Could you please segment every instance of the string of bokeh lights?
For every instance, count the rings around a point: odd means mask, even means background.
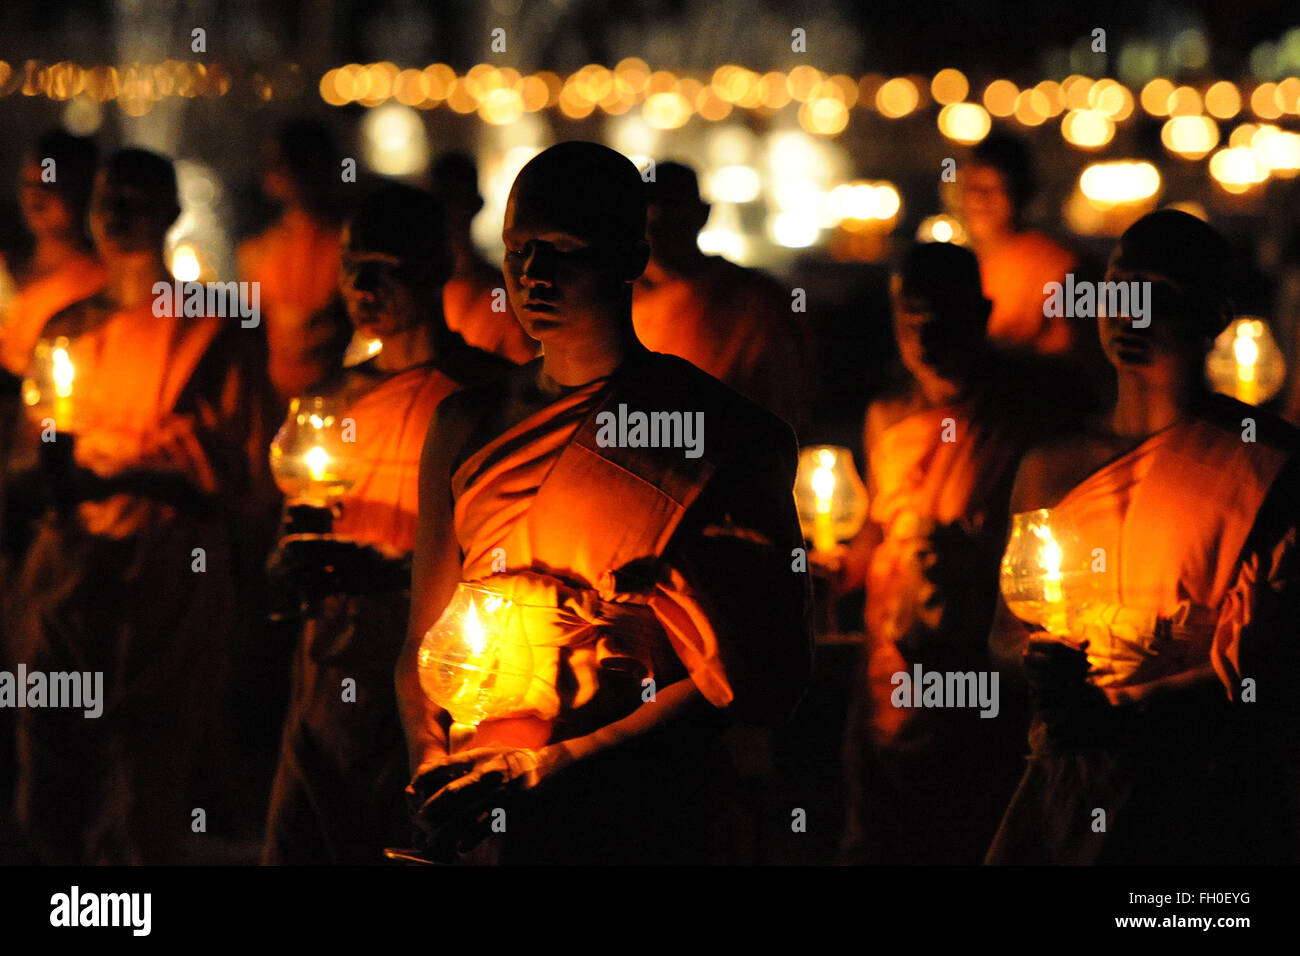
[[[1240,85],[1224,78],[1191,85],[1156,76],[1137,88],[1108,77],[1097,79],[1080,74],[1023,87],[1006,78],[991,79],[976,96],[965,73],[945,67],[931,77],[828,74],[809,65],[761,73],[731,63],[719,67],[706,79],[653,68],[634,56],[611,68],[591,63],[565,77],[549,70],[529,74],[481,62],[460,75],[446,63],[403,69],[391,62],[351,63],[325,71],[315,86],[324,104],[383,108],[370,114],[379,139],[390,120],[396,135],[416,121],[411,111],[446,110],[506,128],[527,115],[551,110],[576,123],[600,112],[615,117],[633,113],[652,131],[680,130],[694,117],[716,124],[740,110],[764,119],[793,107],[800,128],[815,138],[832,141],[845,131],[855,110],[875,113],[890,121],[936,112],[936,128],[948,141],[967,146],[983,141],[998,120],[1031,129],[1058,119],[1063,141],[1084,154],[1102,154],[1120,129],[1140,114],[1161,121],[1161,143],[1169,155],[1190,163],[1204,160],[1211,179],[1227,194],[1248,195],[1272,178],[1288,179],[1300,174],[1300,133],[1281,126],[1300,114],[1300,76]],[[298,99],[310,85],[299,66],[290,62],[250,73],[209,63],[168,60],[156,65],[94,66],[29,60],[17,69],[0,60],[0,95],[41,96],[74,104],[115,102],[127,116],[141,116],[166,97],[222,97],[236,88],[262,102]],[[1108,234],[1157,197],[1162,175],[1150,161],[1097,157],[1081,173],[1063,212],[1074,230],[1082,234]],[[894,184],[859,180],[842,184],[825,197],[835,208],[840,235],[893,229],[902,203]],[[962,241],[960,223],[943,214],[925,220],[919,233],[923,238]],[[798,248],[813,240],[810,228],[776,230],[778,244]],[[727,183],[737,202],[746,183]],[[723,173],[753,173],[738,166]]]

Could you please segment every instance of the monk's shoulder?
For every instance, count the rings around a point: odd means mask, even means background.
[[[706,444],[706,456],[710,445],[718,452],[728,454],[755,442],[769,443],[784,450],[795,448],[795,437],[792,427],[779,417],[692,364],[676,356],[662,353],[648,353],[647,379],[652,383],[648,391],[660,393],[658,397],[646,396],[650,401],[658,401],[664,410],[703,410],[713,433]]]
[[[1201,420],[1226,436],[1232,441],[1250,444],[1293,454],[1300,449],[1300,430],[1284,419],[1266,409],[1246,404],[1228,396],[1215,393],[1206,400],[1199,411]],[[1248,432],[1252,435],[1250,441],[1243,441],[1243,435]]]
[[[1021,511],[1054,506],[1085,478],[1114,455],[1116,448],[1099,437],[1086,431],[1077,431],[1053,437],[1032,446],[1022,456],[1015,481],[1012,505],[1015,510]]]

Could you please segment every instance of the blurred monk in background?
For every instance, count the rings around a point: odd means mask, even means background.
[[[260,283],[260,299],[270,379],[282,403],[292,396],[303,394],[336,373],[351,333],[335,295],[339,263],[339,218],[333,205],[333,185],[340,181],[340,155],[328,130],[315,120],[297,119],[286,123],[266,145],[261,186],[266,196],[280,207],[279,217],[266,231],[239,244],[238,265],[241,280]]]
[[[647,183],[647,236],[652,257],[634,292],[633,316],[637,337],[647,349],[681,357],[779,416],[798,430],[805,424],[811,377],[811,333],[804,316],[793,312],[790,292],[762,273],[701,252],[697,240],[709,217],[710,205],[701,200],[695,171],[678,162],[658,163],[653,180]]]
[[[443,309],[447,326],[472,346],[498,354],[517,364],[526,363],[538,355],[538,343],[528,336],[516,317],[505,295],[505,285],[500,269],[483,260],[475,248],[471,236],[471,225],[484,203],[479,191],[476,161],[470,154],[450,151],[436,159],[431,172],[431,190],[443,207],[450,246],[454,257],[454,272],[443,288]]]
[[[995,132],[979,143],[958,173],[959,214],[980,264],[985,295],[993,302],[988,324],[988,336],[998,347],[1060,357],[1070,353],[1087,332],[1076,320],[1044,315],[1044,284],[1064,281],[1065,274],[1078,271],[1080,264],[1075,254],[1047,235],[1026,228],[1026,215],[1037,189],[1030,150],[1022,140]]]
[[[23,161],[18,190],[22,219],[34,240],[34,247],[24,260],[6,264],[15,281],[16,295],[0,309],[0,365],[16,376],[23,377],[42,328],[55,313],[97,291],[104,283],[107,274],[95,255],[87,230],[87,212],[98,154],[93,141],[57,130],[44,134]]]
[[[502,384],[457,392],[439,406],[422,461],[410,631],[396,677],[414,776],[409,789],[429,838],[426,855],[447,860],[458,849],[483,862],[700,862],[710,858],[712,743],[724,721],[773,721],[789,713],[802,694],[811,668],[807,576],[792,570],[791,553],[800,541],[792,494],[796,449],[788,426],[681,359],[649,352],[637,342],[632,323],[631,288],[647,261],[643,183],[630,161],[602,145],[572,141],[546,149],[525,166],[514,183],[504,218],[505,275],[512,303],[532,337],[544,343],[544,357],[511,372]],[[473,724],[460,724],[422,692],[420,644],[464,580],[495,589],[525,615],[511,634],[531,647],[532,669],[525,696]],[[706,437],[693,458],[681,447],[650,447],[613,433],[608,421],[620,408],[701,415]],[[506,832],[499,832],[498,806],[508,814]]]
[[[838,556],[837,590],[866,586],[866,643],[846,726],[844,756],[849,804],[842,860],[862,864],[979,864],[1018,776],[1024,723],[1014,701],[1000,694],[995,717],[981,717],[978,708],[917,710],[894,706],[898,672],[912,677],[915,664],[927,671],[988,673],[986,634],[992,618],[1011,484],[1022,450],[1048,426],[1044,412],[1051,391],[1040,391],[989,347],[984,331],[991,303],[982,294],[978,263],[969,250],[945,243],[915,244],[905,255],[892,282],[893,324],[903,369],[888,390],[868,407],[864,436],[871,506],[870,519],[854,542]]]
[[[156,863],[188,860],[204,837],[195,835],[192,808],[220,807],[231,772],[222,762],[223,701],[242,584],[241,547],[265,513],[267,413],[255,339],[236,319],[159,314],[154,284],[172,284],[163,257],[164,236],[180,211],[172,163],[144,150],[126,149],[111,157],[96,177],[90,219],[95,245],[109,273],[104,290],[56,314],[41,334],[67,338],[67,356],[75,373],[69,406],[39,424],[40,486],[45,492],[34,537],[17,587],[22,614],[16,657],[31,670],[100,672],[103,676],[102,716],[88,720],[79,710],[19,710],[17,815],[41,861],[60,863]]]
[[[393,675],[409,615],[410,555],[415,543],[419,459],[435,407],[451,392],[501,373],[510,363],[468,345],[444,324],[438,304],[440,288],[453,267],[439,207],[426,192],[392,184],[367,201],[344,225],[340,290],[357,333],[384,342],[380,353],[349,370],[331,390],[355,425],[355,444],[350,446],[352,483],[330,534],[291,533],[280,541],[275,586],[294,589],[306,611],[294,667],[292,696],[270,808],[263,863],[382,863],[384,846],[405,843],[412,831],[402,792],[410,773],[394,695]]]
[[[1049,507],[1057,527],[1074,525],[1078,553],[1064,555],[1062,568],[1084,568],[1063,598],[1072,609],[1058,636],[1017,621],[1001,603],[990,638],[992,654],[1008,677],[1023,673],[1034,704],[1029,764],[987,856],[990,863],[1152,864],[1297,862],[1297,678],[1300,672],[1300,577],[1297,573],[1297,522],[1300,518],[1300,433],[1267,411],[1206,391],[1203,372],[1206,352],[1231,319],[1227,276],[1231,249],[1212,227],[1185,213],[1166,209],[1145,216],[1124,233],[1111,259],[1106,280],[1150,283],[1151,300],[1145,328],[1121,313],[1099,319],[1100,342],[1118,373],[1118,400],[1084,430],[1031,451],[1019,468],[1010,506],[1017,512]]]

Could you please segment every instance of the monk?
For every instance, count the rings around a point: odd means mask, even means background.
[[[377,355],[349,369],[333,391],[355,423],[355,444],[349,448],[354,479],[330,534],[291,534],[280,541],[280,587],[292,586],[309,608],[294,663],[293,688],[269,813],[263,863],[382,863],[383,848],[409,839],[410,821],[401,792],[410,775],[392,680],[409,612],[410,555],[415,543],[419,460],[434,408],[450,393],[503,371],[510,363],[471,347],[444,326],[438,305],[440,286],[450,272],[452,258],[444,237],[441,209],[426,192],[392,184],[366,202],[344,225],[340,290],[356,332],[384,343]]]
[[[254,521],[253,508],[265,498],[266,391],[258,377],[254,343],[236,319],[167,315],[155,298],[155,283],[170,283],[163,256],[164,236],[179,212],[173,164],[154,153],[129,148],[110,157],[95,179],[89,224],[109,279],[101,292],[56,314],[42,334],[65,338],[74,375],[71,407],[39,423],[41,460],[48,494],[16,589],[22,614],[16,658],[31,671],[102,673],[101,714],[89,719],[81,710],[25,709],[19,712],[17,815],[39,859],[56,863],[152,863],[193,858],[198,808],[210,813],[223,801],[218,733],[226,722],[221,706],[238,608],[238,543]],[[218,831],[222,821],[204,819],[204,826]]]
[[[797,430],[805,423],[807,395],[810,386],[811,338],[803,316],[793,312],[790,292],[762,273],[733,264],[722,257],[706,255],[699,248],[698,235],[708,221],[710,205],[701,200],[695,171],[679,163],[666,162],[656,165],[654,179],[646,184],[650,262],[635,289],[633,315],[637,336],[647,349],[681,357],[788,421]]]
[[[339,265],[339,222],[331,200],[330,185],[339,175],[339,154],[328,131],[314,120],[298,119],[285,124],[266,145],[261,186],[268,199],[280,206],[280,215],[267,230],[239,245],[237,260],[241,280],[260,283],[260,300],[270,379],[283,405],[290,396],[304,394],[334,375],[346,347],[349,333],[346,320],[334,303]]]
[[[96,292],[104,283],[107,274],[95,255],[85,228],[86,214],[98,154],[93,141],[56,130],[41,136],[23,162],[18,192],[23,221],[35,240],[33,251],[23,262],[7,264],[16,284],[16,293],[0,313],[0,366],[20,377],[26,372],[31,353],[46,322],[58,311]]]
[[[446,860],[458,846],[482,862],[696,862],[707,859],[710,833],[707,753],[722,722],[777,720],[797,703],[809,676],[808,580],[790,558],[799,540],[791,493],[796,452],[789,427],[686,362],[647,351],[636,341],[631,318],[631,286],[646,264],[643,185],[629,160],[597,143],[570,142],[551,147],[530,161],[513,184],[504,219],[505,274],[512,303],[530,335],[544,344],[543,357],[510,373],[499,386],[457,392],[439,407],[422,460],[410,630],[396,676],[413,775],[409,790],[430,837],[425,853]],[[521,620],[508,639],[526,643],[533,659],[526,694],[473,724],[460,724],[421,691],[421,642],[463,581],[477,582],[511,603]],[[651,449],[611,425],[621,410],[690,410],[703,418],[707,439],[689,457],[679,441]]]
[[[984,292],[993,303],[988,324],[988,335],[999,347],[1059,357],[1069,354],[1081,337],[1075,321],[1065,317],[1047,317],[1044,313],[1044,284],[1063,281],[1066,274],[1079,269],[1076,255],[1043,233],[1027,229],[1024,218],[1037,190],[1031,156],[1023,141],[1004,134],[992,134],[975,147],[969,160],[961,167],[958,179],[960,215],[980,263]]]
[[[473,157],[466,153],[453,151],[442,155],[434,162],[431,174],[431,191],[443,206],[454,263],[453,276],[443,285],[443,308],[448,328],[460,334],[470,345],[499,355],[517,364],[530,362],[538,353],[538,344],[526,334],[506,299],[501,271],[483,260],[475,248],[471,236],[471,224],[484,204],[478,188],[477,168]]]
[[[1085,431],[1032,450],[1019,468],[1010,506],[1017,512],[1048,507],[1063,542],[1062,618],[1051,635],[1020,622],[1001,606],[990,637],[992,653],[1007,675],[1024,674],[1034,703],[1028,766],[987,856],[990,863],[1205,863],[1296,862],[1296,689],[1300,584],[1296,575],[1300,435],[1274,415],[1206,391],[1202,374],[1206,352],[1231,318],[1226,274],[1230,248],[1212,227],[1183,212],[1164,210],[1145,216],[1124,233],[1110,261],[1107,280],[1151,283],[1150,325],[1117,314],[1099,320],[1100,342],[1118,374],[1118,400]]]
[[[980,861],[1016,781],[1022,725],[1012,702],[1002,697],[993,717],[981,717],[978,708],[935,710],[903,709],[894,704],[898,673],[911,674],[918,663],[926,671],[988,673],[986,635],[991,619],[1011,484],[1021,452],[1042,425],[1043,392],[1026,402],[1029,384],[995,357],[984,334],[990,303],[982,294],[978,264],[970,251],[943,242],[911,246],[892,281],[893,323],[904,373],[867,410],[864,439],[871,506],[870,519],[833,569],[840,590],[866,585],[866,643],[846,729],[844,755],[849,806],[842,856],[845,862],[883,864],[974,864]]]

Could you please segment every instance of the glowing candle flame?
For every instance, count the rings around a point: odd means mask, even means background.
[[[1063,600],[1061,566],[1063,555],[1061,547],[1052,535],[1050,528],[1042,525],[1033,529],[1036,536],[1043,542],[1040,560],[1044,570],[1044,600],[1052,604],[1057,604]]]
[[[1260,352],[1253,323],[1247,322],[1242,322],[1237,327],[1233,350],[1236,359],[1238,380],[1242,382],[1250,382],[1254,380]]]
[[[330,462],[330,457],[327,451],[321,446],[317,445],[310,449],[304,456],[304,463],[308,466],[313,481],[322,481]]]
[[[55,348],[52,352],[52,375],[57,396],[61,398],[71,397],[75,370],[65,348]]]
[[[472,599],[468,606],[464,621],[464,637],[470,648],[472,654],[476,657],[481,657],[486,649],[486,638],[483,627]]]
[[[815,495],[815,507],[818,514],[830,514],[836,480],[833,471],[835,456],[833,452],[828,450],[822,450],[818,458],[819,464],[811,476],[810,483]]]

